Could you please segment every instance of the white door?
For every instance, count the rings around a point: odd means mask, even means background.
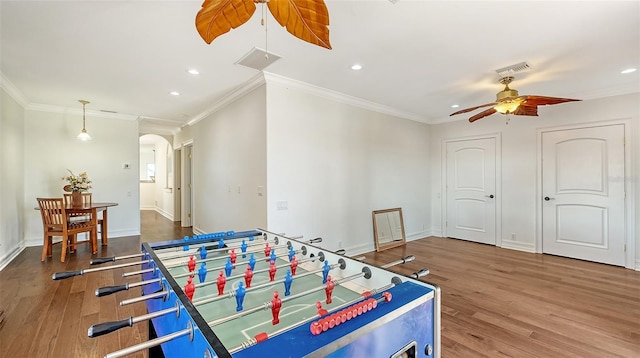
[[[624,242],[625,238],[624,181],[625,170],[624,151],[624,124],[544,132],[542,134],[542,250],[546,253],[616,265],[625,266]]]
[[[468,240],[481,243],[496,245],[496,138],[484,138],[470,140],[446,142],[446,235],[450,237]]]

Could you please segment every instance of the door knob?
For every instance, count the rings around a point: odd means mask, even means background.
[[[547,196],[545,196],[544,199],[546,201],[555,200],[555,198],[551,198]]]
[[[485,195],[485,197],[492,198],[494,198],[494,195],[492,194],[490,195]]]

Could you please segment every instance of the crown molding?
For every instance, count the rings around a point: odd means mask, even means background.
[[[266,83],[265,79],[264,72],[261,72],[247,81],[237,88],[228,93],[215,103],[208,109],[197,115],[187,122],[187,125],[191,126],[221,109],[255,89]]]
[[[29,103],[28,99],[24,96],[20,90],[3,74],[5,73],[0,72],[0,87],[12,98],[20,105],[25,109]]]
[[[264,71],[265,80],[267,84],[271,83],[290,87],[321,97],[338,102],[347,104],[385,114],[422,123],[429,123],[426,119],[418,115],[411,113],[399,110],[373,102],[355,97],[342,93],[330,90],[303,82]]]

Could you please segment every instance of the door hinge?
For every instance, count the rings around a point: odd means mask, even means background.
[[[189,182],[188,186],[190,190],[191,188],[192,187],[190,183]]]
[[[190,214],[189,212],[188,217],[191,218],[191,213]]]
[[[189,155],[189,159],[192,159],[192,155],[190,153]]]

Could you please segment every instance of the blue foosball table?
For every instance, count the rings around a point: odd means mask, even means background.
[[[155,337],[144,343],[107,354],[108,358],[122,357],[143,349],[154,349],[166,357],[242,358],[259,357],[440,357],[440,292],[438,287],[420,280],[421,272],[408,277],[315,246],[316,240],[306,241],[260,230],[199,235],[181,240],[142,244],[142,254],[116,258],[93,259],[92,265],[123,258],[140,257],[140,269],[124,275],[142,277],[141,281],[118,286],[102,287],[95,292],[99,296],[139,286],[143,290],[140,297],[124,301],[120,305],[145,302],[148,314],[119,321],[99,323],[89,329],[89,337],[95,337],[148,320]],[[383,267],[405,262],[406,258]],[[65,278],[63,274],[54,279]]]

